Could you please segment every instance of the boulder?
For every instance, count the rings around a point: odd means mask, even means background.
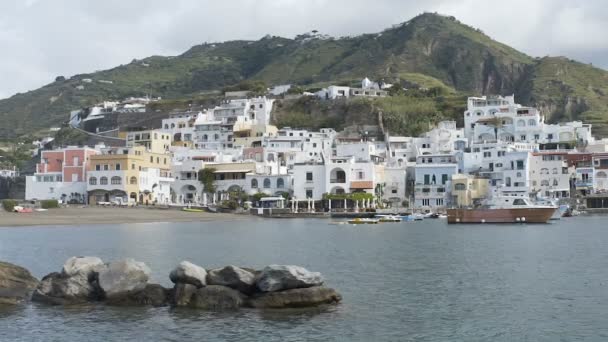
[[[17,304],[26,300],[29,299],[32,292],[36,287],[38,283],[38,280],[30,274],[28,270],[22,267],[13,264],[0,261],[0,304]]]
[[[88,278],[82,275],[68,276],[62,273],[55,272],[44,276],[31,297],[33,301],[49,304],[58,305],[80,304],[96,298],[96,292],[92,285],[88,282]]]
[[[123,297],[133,293],[139,292],[145,288],[151,272],[149,268],[145,263],[136,261],[132,259],[127,259],[109,263],[100,270],[98,276],[99,285],[106,299],[110,299],[113,297]]]
[[[81,256],[79,257],[72,257],[67,260],[63,266],[62,273],[68,276],[83,275],[89,276],[100,271],[104,267],[104,263],[100,258],[96,257]]]
[[[44,277],[36,289],[32,297],[34,301],[51,304],[62,305],[77,304],[99,299],[101,293],[97,280],[98,273],[104,266],[103,262],[98,257],[71,257],[65,263],[62,269],[61,273],[54,272]]]
[[[129,293],[124,296],[112,297],[107,300],[105,304],[116,306],[143,306],[147,305],[157,307],[166,306],[168,303],[169,293],[170,291],[158,284],[147,284],[143,290]]]
[[[205,269],[188,261],[182,261],[177,265],[175,269],[171,271],[170,276],[169,275],[171,281],[176,284],[182,283],[187,284],[191,284],[199,288],[205,286],[206,284],[207,273]]]
[[[256,284],[258,289],[263,292],[270,292],[301,288],[305,288],[315,286],[323,285],[323,278],[319,272],[311,272],[302,267],[291,265],[271,265],[264,268],[258,278]]]
[[[252,294],[255,290],[255,274],[245,269],[231,265],[218,269],[210,270],[207,275],[207,285],[219,285],[226,286],[246,294]]]
[[[247,303],[248,306],[255,308],[271,308],[275,309],[288,308],[296,308],[313,307],[325,304],[336,304],[341,301],[342,297],[338,292],[331,288],[319,286],[314,287],[293,289],[283,291],[262,293],[251,298]]]
[[[193,284],[177,283],[174,287],[171,294],[171,304],[175,306],[182,307],[189,306],[192,298],[197,289]]]
[[[228,287],[217,285],[209,285],[207,286],[196,290],[190,300],[189,307],[207,310],[221,311],[222,310],[235,310],[244,305],[247,297],[235,290]]]

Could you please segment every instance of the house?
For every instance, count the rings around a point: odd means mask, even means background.
[[[466,174],[452,174],[450,196],[451,194],[451,205],[459,207],[470,207],[481,202],[481,201],[489,196],[489,181],[487,178]]]
[[[530,160],[530,191],[536,193],[542,197],[549,198],[570,198],[570,185],[571,173],[566,158],[567,152],[532,152]]]
[[[91,160],[95,155],[99,154],[99,147],[95,148],[70,146],[65,148],[60,149],[41,151],[41,162],[36,165],[36,170],[33,176],[26,176],[26,187],[25,200],[37,200],[54,199],[66,202],[86,203],[87,197],[87,187],[86,182]]]
[[[459,173],[459,163],[457,157],[451,154],[443,155],[424,155],[418,157],[414,169],[415,180],[414,191],[414,208],[425,211],[433,211],[445,208],[448,200],[447,189],[449,188],[452,175]]]

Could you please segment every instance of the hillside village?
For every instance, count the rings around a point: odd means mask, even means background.
[[[121,128],[99,131],[105,115],[137,115],[145,112],[145,108],[158,99],[133,98],[120,102],[103,102],[96,106],[69,113],[70,126],[98,138],[105,143],[88,146],[63,146],[41,151],[41,159],[33,175],[26,177],[26,200],[56,199],[62,202],[95,205],[139,205],[217,207],[227,209],[259,207],[259,213],[294,213],[353,212],[389,209],[396,211],[441,212],[450,207],[469,207],[478,205],[495,193],[568,201],[575,199],[589,208],[608,208],[608,140],[595,139],[591,133],[591,125],[577,121],[557,124],[546,124],[544,115],[536,108],[519,105],[514,96],[493,96],[469,97],[462,117],[465,127],[457,127],[456,121],[444,121],[420,136],[413,137],[392,135],[390,127],[354,126],[339,132],[330,126],[314,131],[292,127],[276,127],[271,124],[272,109],[278,96],[317,97],[325,101],[336,101],[344,97],[385,97],[392,85],[374,82],[365,77],[358,88],[330,86],[313,93],[288,94],[289,84],[270,88],[265,96],[253,96],[246,92],[231,92],[218,106],[169,113],[153,129]]]

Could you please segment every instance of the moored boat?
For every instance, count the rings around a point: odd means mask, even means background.
[[[381,221],[379,219],[363,218],[354,218],[356,219],[349,220],[348,223],[353,224],[377,224]]]
[[[379,222],[384,223],[391,223],[402,222],[402,218],[398,216],[392,215],[377,215],[376,217],[378,218]]]
[[[477,208],[447,209],[448,218],[448,223],[452,224],[457,223],[547,223],[556,211],[558,207],[550,205],[531,204],[530,200],[522,197],[506,196],[497,196],[490,200],[487,204]]]

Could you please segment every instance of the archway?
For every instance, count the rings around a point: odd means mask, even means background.
[[[346,175],[345,171],[341,168],[335,168],[331,170],[330,175],[330,183],[346,183]]]

